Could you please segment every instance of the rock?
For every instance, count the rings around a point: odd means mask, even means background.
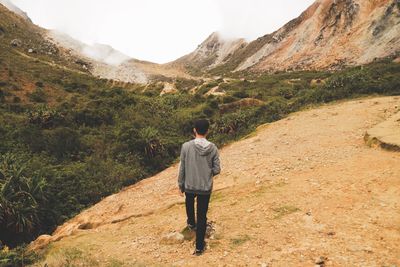
[[[35,51],[31,48],[32,49],[28,49],[28,53],[34,53]]]
[[[169,233],[163,236],[160,243],[169,245],[172,244],[179,244],[183,242],[184,241],[184,237],[183,234],[175,232],[171,232],[173,233]]]
[[[40,235],[37,239],[30,243],[29,248],[31,250],[35,250],[43,248],[49,244],[52,240],[52,236],[50,235],[46,235],[46,234],[44,235]]]
[[[315,264],[318,266],[325,266],[325,264],[327,260],[327,258],[323,256],[318,257],[315,261]]]
[[[10,43],[10,45],[14,47],[18,47],[22,46],[22,41],[19,39],[13,39]]]
[[[166,94],[174,94],[179,92],[174,84],[168,83],[164,83],[164,85],[163,89],[160,94],[160,96],[162,96]]]

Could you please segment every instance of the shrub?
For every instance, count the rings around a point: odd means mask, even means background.
[[[0,266],[5,267],[20,267],[32,264],[37,261],[39,260],[40,256],[34,252],[32,251],[28,251],[25,245],[24,246],[20,246],[13,249],[9,249],[6,245],[2,249],[0,245]]]
[[[238,91],[234,93],[233,92],[233,96],[237,98],[248,98],[249,96],[249,94],[247,92],[243,91]]]
[[[65,92],[66,91],[72,93],[78,93],[82,94],[88,92],[89,88],[90,87],[86,84],[84,84],[73,82],[75,83],[69,83],[64,85]]]
[[[113,121],[113,116],[112,112],[108,109],[107,108],[95,109],[90,109],[86,108],[84,109],[75,111],[73,117],[74,115],[74,121],[79,125],[85,125],[90,127],[94,127],[99,126],[103,124],[112,124],[114,120]]]
[[[66,127],[60,127],[53,130],[48,130],[46,135],[47,143],[46,150],[53,156],[60,160],[64,159],[68,157],[76,158],[79,152],[83,151],[84,147],[80,140],[79,134],[74,130],[70,128]]]
[[[0,211],[0,240],[6,244],[14,247],[19,242],[29,239],[40,223],[39,218],[40,204],[45,198],[43,191],[46,183],[42,176],[36,173],[29,177],[25,174],[27,165],[12,154],[6,154],[0,158],[0,205],[2,208]]]
[[[64,121],[64,117],[61,113],[54,109],[52,109],[46,106],[40,106],[36,108],[31,110],[27,111],[28,119],[29,123],[37,125],[41,127],[42,128],[47,128],[55,126],[60,124]]]
[[[43,89],[38,87],[32,93],[28,95],[29,99],[33,102],[42,103],[46,102],[46,95]]]

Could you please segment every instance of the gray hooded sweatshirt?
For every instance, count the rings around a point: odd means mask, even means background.
[[[199,194],[211,194],[213,186],[213,176],[214,176],[220,173],[220,166],[219,153],[216,145],[203,138],[197,138],[183,144],[181,149],[179,170],[178,183],[180,191],[185,192]]]

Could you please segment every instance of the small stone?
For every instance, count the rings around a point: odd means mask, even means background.
[[[167,234],[162,237],[161,242],[163,244],[178,244],[184,242],[184,238],[183,234],[175,232],[174,232]]]
[[[315,261],[315,265],[316,264],[319,266],[324,266],[326,261],[327,261],[327,258],[323,256],[318,257]]]
[[[22,46],[22,41],[19,39],[13,39],[10,44],[10,45],[14,47],[18,47]]]

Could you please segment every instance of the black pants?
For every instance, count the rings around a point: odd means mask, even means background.
[[[187,223],[191,225],[196,225],[196,249],[200,249],[200,250],[204,249],[204,241],[206,230],[208,205],[209,207],[210,194],[206,195],[194,194],[185,192],[185,196],[186,196],[185,200],[186,208],[187,219]],[[197,197],[197,225],[195,220],[194,199],[195,197]]]

